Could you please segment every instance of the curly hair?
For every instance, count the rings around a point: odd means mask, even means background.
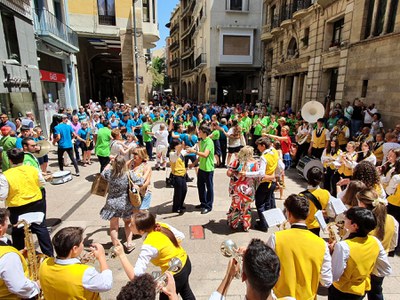
[[[254,148],[250,146],[245,146],[239,151],[238,155],[238,159],[240,163],[245,163],[253,159],[253,156]]]
[[[366,186],[368,188],[373,188],[380,183],[380,178],[375,166],[370,162],[368,161],[361,161],[355,168],[353,173],[352,180],[359,180],[363,182]]]
[[[146,273],[136,277],[131,281],[126,284],[121,290],[116,299],[119,300],[156,300],[156,284],[154,278],[149,274]]]

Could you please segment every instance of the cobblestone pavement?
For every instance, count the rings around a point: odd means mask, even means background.
[[[208,299],[209,295],[215,290],[224,276],[228,260],[220,254],[220,244],[226,239],[232,239],[239,245],[246,245],[250,239],[255,237],[267,240],[270,234],[277,229],[272,229],[267,233],[251,230],[247,233],[239,230],[235,231],[230,230],[226,222],[226,213],[229,207],[228,187],[229,181],[226,175],[226,169],[216,169],[214,177],[215,198],[213,212],[202,216],[195,208],[199,203],[196,185],[196,180],[188,185],[188,192],[185,203],[187,210],[182,216],[171,212],[173,189],[165,187],[166,171],[153,171],[152,182],[152,198],[151,211],[157,214],[159,220],[171,224],[183,232],[187,236],[182,245],[187,251],[192,262],[192,272],[190,278],[190,284],[198,300]],[[82,226],[85,230],[85,245],[95,242],[101,242],[108,250],[111,246],[110,238],[108,234],[108,222],[100,219],[99,212],[105,202],[104,198],[90,194],[90,188],[95,174],[99,169],[99,165],[95,159],[95,164],[87,167],[80,166],[81,177],[74,177],[72,181],[61,185],[47,185],[47,214],[48,223],[52,228],[52,234],[62,227],[67,226]],[[396,257],[390,259],[394,270],[393,274],[384,280],[385,299],[390,300],[400,299],[399,283],[400,279],[400,260]],[[112,290],[102,294],[102,299],[115,299],[122,286],[127,282],[127,278],[117,259],[110,259],[108,263],[113,271],[114,285]],[[284,196],[304,190],[306,183],[293,168],[287,174]],[[245,285],[238,280],[234,280],[228,292],[228,299],[244,299]],[[190,225],[201,225],[204,229],[205,239],[190,240]],[[136,249],[128,255],[133,265],[138,255],[142,240],[138,239],[136,243]],[[49,170],[54,172],[58,170],[55,153],[51,153]],[[121,240],[124,235],[121,221],[120,234]],[[190,169],[189,173],[191,177],[195,177],[195,171]],[[155,267],[150,267],[149,272],[157,271]],[[282,206],[282,200],[277,200],[277,205]],[[323,296],[318,296],[318,299],[328,299]],[[73,171],[72,166],[65,169]],[[254,220],[257,215],[254,210]]]

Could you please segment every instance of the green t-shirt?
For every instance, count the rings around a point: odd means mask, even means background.
[[[209,172],[214,171],[214,146],[213,142],[211,138],[207,137],[206,139],[201,141],[200,143],[200,147],[199,151],[204,153],[207,148],[210,152],[207,158],[205,158],[199,157],[199,168],[203,171]]]
[[[151,130],[151,125],[147,122],[145,122],[142,127],[142,131],[143,139],[144,142],[151,142],[152,140],[152,136],[148,134],[146,134],[146,132],[150,132]]]
[[[25,152],[24,155],[23,165],[33,166],[34,167],[39,171],[41,171],[40,166],[40,165],[37,159],[33,154]]]
[[[98,130],[96,143],[95,148],[95,154],[102,157],[109,157],[111,153],[111,149],[110,145],[111,141],[111,130],[107,127],[103,127]]]
[[[246,133],[249,132],[250,128],[251,128],[252,122],[251,118],[247,117],[246,117],[242,118],[242,119],[240,123],[242,124],[240,125],[242,128],[242,132]]]
[[[254,135],[261,136],[262,130],[264,127],[261,125],[259,124],[255,126],[255,128]],[[264,126],[268,126],[270,122],[270,121],[269,117],[266,116],[264,117],[260,120],[260,123],[264,125]]]
[[[219,140],[220,138],[220,131],[218,130],[214,130],[212,133],[212,140]]]
[[[192,125],[192,122],[190,121],[185,121],[184,123],[183,121],[183,126],[186,128],[191,125]]]

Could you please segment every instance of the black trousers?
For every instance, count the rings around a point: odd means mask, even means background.
[[[32,233],[37,235],[38,240],[42,253],[49,256],[53,256],[53,248],[50,237],[49,233],[46,226],[45,218],[44,216],[43,222],[40,224],[33,223],[29,226]],[[10,212],[10,223],[14,225],[18,222],[18,217],[23,214],[31,212],[42,212],[46,215],[46,199],[42,199],[22,206],[16,207],[9,207],[8,209]],[[13,246],[19,250],[24,249],[25,245],[25,235],[23,227],[21,228],[12,227],[12,232]],[[42,194],[46,192],[43,191]]]
[[[333,170],[329,167],[327,167],[325,173],[324,177],[324,181],[323,188],[329,191],[331,194],[332,195],[336,196],[336,182],[334,186],[332,183],[332,179],[335,172],[335,170]]]
[[[174,180],[173,183],[174,187],[173,204],[173,211],[177,210],[182,209],[187,192],[187,185],[185,176],[174,176]]]
[[[265,211],[270,210],[268,209],[276,208],[274,193],[276,186],[276,182],[264,182],[259,185],[259,186],[256,191],[255,196],[255,202],[260,222],[261,227],[266,229],[268,226],[262,213]]]
[[[73,148],[61,148],[59,147],[57,151],[58,160],[59,168],[62,172],[64,168],[63,156],[64,152],[68,152],[67,153],[74,166],[76,174],[77,173],[79,173],[79,170],[76,159],[74,157],[73,152]]]
[[[371,290],[368,292],[367,293],[368,300],[384,300],[383,293],[382,283],[383,284],[384,277],[380,277],[373,275],[371,275]]]
[[[100,173],[102,173],[102,172],[107,165],[110,161],[110,158],[108,157],[98,156],[98,158],[100,165]]]
[[[312,148],[311,151],[311,155],[316,158],[321,159],[322,154],[324,150],[324,148]]]
[[[398,206],[393,205],[389,203],[387,206],[387,213],[391,215],[400,223],[400,207]],[[400,245],[397,245],[395,252],[397,252],[398,253],[400,249]],[[399,228],[399,232],[400,234],[400,230]]]
[[[221,165],[224,166],[226,165],[227,149],[227,140],[225,139],[220,139],[219,142],[220,140],[221,154]]]
[[[81,144],[82,142],[78,140],[75,140],[75,143],[73,144],[75,155],[76,160],[79,161],[80,161],[80,157],[79,150],[82,146]]]
[[[296,155],[295,162],[296,166],[298,162],[303,156],[306,156],[310,145],[310,143],[304,142],[303,144],[299,145],[298,144],[298,149]]]
[[[153,142],[151,141],[149,142],[145,142],[145,144],[146,150],[150,160],[154,159],[153,158],[152,154],[153,150]]]
[[[344,293],[335,288],[334,285],[331,285],[328,290],[328,300],[361,300],[365,297],[364,296],[354,295],[355,294]]]
[[[200,169],[199,169],[198,173],[197,182],[198,193],[201,206],[206,209],[211,210],[212,210],[213,206],[214,196],[214,192],[213,181],[214,171],[207,172]]]
[[[191,272],[191,263],[189,257],[188,257],[185,265],[180,272],[174,275],[174,277],[176,288],[176,293],[180,295],[183,300],[194,300],[196,299],[190,287],[189,280],[189,276]],[[159,300],[169,300],[168,296],[161,292]]]

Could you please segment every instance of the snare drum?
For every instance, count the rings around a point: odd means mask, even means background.
[[[307,181],[307,172],[313,167],[317,167],[321,169],[322,172],[323,170],[323,166],[322,162],[318,159],[312,157],[304,156],[304,157],[300,159],[296,167],[300,176],[304,177]]]
[[[72,180],[72,176],[70,171],[60,171],[52,174],[52,177],[51,184],[56,185],[65,183]]]

